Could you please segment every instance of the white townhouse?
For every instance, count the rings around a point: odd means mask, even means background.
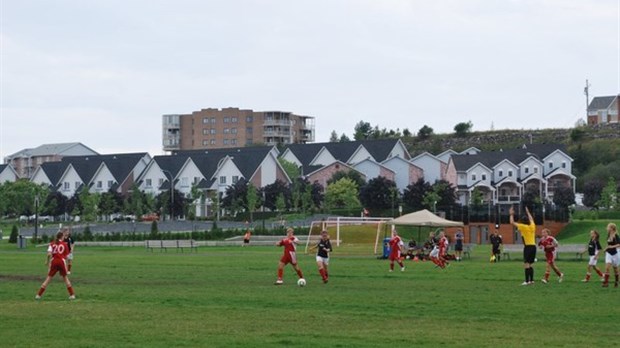
[[[431,184],[444,179],[444,173],[448,164],[437,157],[428,152],[424,152],[416,156],[411,159],[410,162],[423,170],[423,177],[425,181]]]
[[[19,176],[17,173],[13,168],[11,165],[5,164],[4,165],[0,164],[0,184],[4,183],[5,182],[15,182],[18,178],[19,180]]]

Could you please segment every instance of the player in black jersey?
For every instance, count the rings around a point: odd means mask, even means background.
[[[319,272],[322,278],[324,283],[327,283],[329,275],[328,272],[329,258],[329,254],[332,250],[332,248],[327,231],[323,230],[321,233],[321,238],[317,244],[308,250],[318,249],[317,250],[316,260]]]
[[[598,275],[603,280],[604,280],[602,271],[596,266],[598,258],[599,252],[602,248],[599,239],[599,233],[595,230],[591,230],[590,235],[591,237],[588,244],[589,263],[588,264],[586,276],[581,282],[589,282],[591,275],[591,270],[594,269]]]

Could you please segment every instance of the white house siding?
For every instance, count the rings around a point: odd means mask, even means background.
[[[269,155],[265,157],[265,158],[261,164],[260,168],[261,172],[261,187],[272,184],[276,181],[277,175],[277,165],[278,167],[277,161],[273,156]],[[248,180],[251,178],[247,178]]]
[[[186,162],[182,168],[177,175],[178,180],[175,185],[175,188],[181,193],[187,196],[191,193],[192,185],[201,181],[204,177],[201,172],[192,160],[191,158],[188,158]]]
[[[60,185],[59,192],[67,197],[71,198],[75,194],[78,187],[83,184],[82,180],[77,173],[73,167],[69,165],[66,171],[60,180]]]
[[[367,180],[370,180],[378,177],[381,173],[381,169],[379,164],[373,161],[369,160],[366,160],[361,162],[354,165],[353,166],[354,168],[365,175]]]
[[[429,183],[433,184],[434,182],[442,179],[441,170],[441,164],[442,162],[435,157],[429,154],[423,154],[411,160],[410,162],[424,170],[424,180]]]
[[[519,173],[519,169],[517,165],[512,163],[508,161],[501,161],[498,165],[494,167],[493,178],[494,178],[494,182],[498,182],[503,179],[507,177],[512,181],[516,181],[518,177]],[[512,176],[507,175],[512,171]]]
[[[543,176],[543,170],[541,162],[535,159],[530,157],[524,161],[519,165],[519,179],[523,179],[535,173],[537,173],[535,176],[539,178]]]
[[[159,194],[161,192],[159,190],[160,182],[169,181],[169,175],[163,173],[157,163],[154,160],[151,165],[142,173],[140,187],[139,185],[140,190],[147,194],[153,195],[154,196]],[[148,184],[150,180],[150,187]]]
[[[376,161],[368,151],[363,145],[360,145],[356,151],[350,159],[349,158],[348,164],[353,165],[359,163],[368,159],[371,159]]]
[[[242,174],[233,161],[227,158],[221,165],[214,175],[215,181],[214,185],[217,187],[218,192],[224,193],[227,187],[234,184],[232,180],[235,175],[240,179],[244,176]],[[221,177],[225,177],[225,183],[221,182]]]
[[[410,177],[410,169],[411,163],[405,160],[401,157],[396,157],[387,160],[382,163],[385,167],[389,169],[395,173],[394,180],[398,189],[403,192],[406,187],[414,181]]]
[[[297,166],[301,166],[303,164],[299,160],[293,153],[293,152],[288,149],[287,149],[281,157],[282,158],[289,162],[295,163]]]
[[[7,166],[0,174],[0,183],[8,182],[12,182],[16,181],[16,177],[13,171]]]
[[[32,178],[31,179],[32,182],[39,185],[46,185],[51,186],[56,184],[54,182],[53,184],[47,175],[44,170],[40,169],[42,168],[40,166],[35,172]]]
[[[391,151],[389,155],[389,157],[394,157],[398,156],[404,159],[407,159],[408,153],[405,148],[401,141],[398,141],[397,143]],[[386,159],[375,159],[379,161]]]
[[[560,167],[562,171],[568,173],[572,173],[572,159],[561,151],[555,151],[544,159],[544,175],[546,175],[550,172]],[[549,165],[550,162],[553,166],[551,169]],[[561,167],[564,163],[565,167]]]
[[[326,166],[336,162],[336,160],[334,156],[333,156],[324,146],[319,152],[316,157],[310,164],[313,165],[317,165]]]
[[[116,180],[111,173],[107,167],[103,164],[100,168],[96,173],[91,182],[92,184],[89,189],[90,193],[103,193],[109,191],[110,187],[108,185],[109,181],[116,182]]]

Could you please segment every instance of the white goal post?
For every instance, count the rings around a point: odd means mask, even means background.
[[[377,232],[374,247],[374,253],[376,256],[379,243],[379,239],[382,224],[388,223],[394,219],[392,218],[364,217],[328,217],[327,219],[319,221],[312,221],[309,230],[308,236],[306,243],[305,252],[308,252],[310,242],[313,229],[318,226],[321,230],[336,226],[336,246],[339,247],[341,242],[340,233],[340,225],[369,225],[377,225]]]

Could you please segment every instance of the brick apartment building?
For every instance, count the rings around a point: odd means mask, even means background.
[[[188,114],[170,114],[162,116],[163,144],[164,151],[203,149],[216,148],[231,148],[262,144],[271,146],[279,144],[288,144],[313,142],[315,137],[314,117],[296,115],[290,112],[278,111],[257,111],[234,108],[208,108]]]
[[[76,142],[66,143],[44,144],[34,148],[29,148],[21,150],[4,158],[5,164],[11,165],[20,178],[26,178],[30,179],[33,174],[43,163],[52,162],[56,162],[67,156],[81,156],[98,155],[98,153],[81,143]]]

